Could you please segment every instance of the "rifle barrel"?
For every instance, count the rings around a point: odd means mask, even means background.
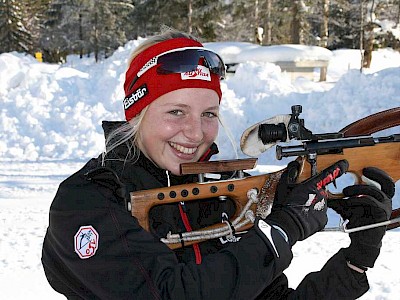
[[[400,142],[400,134],[395,134],[388,136],[375,138],[371,136],[354,137],[333,139],[327,140],[315,140],[303,141],[301,145],[282,146],[276,145],[276,156],[279,161],[284,157],[301,156],[312,154],[322,155],[323,154],[336,154],[340,153],[344,150],[342,149],[370,146],[380,143]]]

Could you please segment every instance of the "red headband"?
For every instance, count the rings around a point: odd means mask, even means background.
[[[186,47],[203,47],[202,44],[194,40],[186,38],[173,38],[175,39],[166,40],[151,46],[136,56],[132,61],[127,71],[124,86],[125,96],[124,105],[126,120],[128,121],[138,114],[149,104],[161,96],[172,91],[184,88],[204,88],[214,90],[218,95],[221,101],[222,93],[220,87],[220,80],[218,75],[210,73],[211,80],[205,80],[201,78],[197,79],[186,80],[182,79],[181,74],[158,75],[156,66],[151,68],[138,78],[134,85],[130,87],[140,69],[153,58],[160,54],[170,50]]]

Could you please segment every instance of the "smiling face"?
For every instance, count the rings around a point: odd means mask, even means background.
[[[198,161],[200,158],[216,139],[218,131],[219,97],[215,91],[203,88],[185,88],[172,91],[163,95],[149,105],[140,125],[138,140],[138,145],[140,150],[159,167],[171,171],[174,175],[179,175],[181,163]]]

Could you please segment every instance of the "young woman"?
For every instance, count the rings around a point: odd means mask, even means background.
[[[161,240],[169,232],[180,233],[220,223],[223,215],[232,216],[236,210],[232,202],[209,199],[157,206],[150,213],[150,231],[145,231],[127,209],[125,203],[131,191],[145,190],[194,182],[194,176],[180,176],[180,163],[209,160],[218,150],[214,142],[218,133],[219,106],[221,99],[220,81],[226,72],[220,57],[189,35],[172,31],[149,39],[135,50],[126,73],[124,108],[127,122],[103,122],[107,149],[102,155],[89,161],[82,169],[61,183],[50,209],[49,225],[43,245],[42,263],[49,283],[55,290],[71,299],[282,299],[290,298],[319,299],[347,299],[359,297],[369,289],[364,270],[375,262],[384,230],[372,230],[375,238],[371,246],[363,240],[362,250],[369,260],[348,259],[358,253],[360,237],[355,236],[350,247],[342,250],[329,260],[320,272],[308,275],[296,290],[290,289],[283,272],[290,264],[292,257],[291,247],[299,240],[303,240],[323,228],[327,222],[324,186],[347,170],[347,161],[340,161],[316,176],[290,189],[282,178],[272,212],[266,219],[256,219],[253,228],[230,242],[215,239],[174,250],[169,249]],[[390,197],[378,189],[365,201],[374,217],[387,220],[390,211]],[[341,214],[356,211],[338,200],[335,207]],[[379,173],[373,180],[388,183],[383,187],[392,187],[386,175]],[[349,198],[359,199],[357,189]],[[362,194],[371,194],[367,187]],[[308,214],[302,209],[307,204]]]

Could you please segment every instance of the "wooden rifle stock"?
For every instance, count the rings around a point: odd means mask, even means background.
[[[322,170],[339,160],[346,159],[349,163],[349,168],[348,173],[352,173],[356,178],[356,183],[361,183],[362,169],[366,167],[376,167],[381,169],[391,176],[395,182],[400,179],[400,142],[395,142],[393,143],[377,144],[373,146],[369,146],[358,148],[343,149],[343,153],[339,154],[335,154],[319,155],[317,158],[317,165],[319,170]],[[311,170],[309,164],[304,164],[304,170],[300,175],[300,181],[304,180],[311,175]]]
[[[151,208],[158,205],[191,201],[223,196],[231,198],[237,206],[237,210],[243,208],[247,201],[247,193],[249,189],[255,188],[260,189],[268,178],[268,174],[263,175],[253,176],[244,178],[210,182],[204,183],[194,183],[141,191],[131,193],[131,209],[132,215],[136,217],[143,228],[149,231],[149,226],[148,215]]]
[[[139,191],[131,193],[131,209],[132,215],[136,217],[141,225],[146,230],[150,230],[149,226],[148,215],[152,207],[165,204],[176,203],[183,201],[192,201],[216,197],[228,197],[234,200],[240,210],[245,204],[242,200],[247,202],[247,191],[251,188],[259,188],[266,180],[269,175],[261,175],[249,177],[203,183],[199,182],[156,189]],[[257,159],[248,159],[246,160],[237,160],[209,162],[189,163],[180,165],[182,174],[201,174],[209,172],[216,172],[231,171],[237,169],[254,169]]]

